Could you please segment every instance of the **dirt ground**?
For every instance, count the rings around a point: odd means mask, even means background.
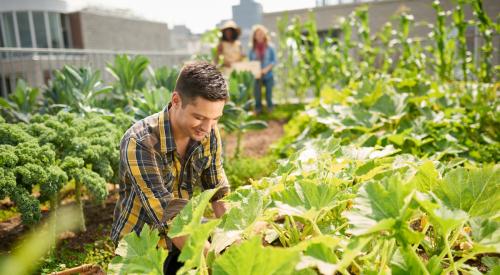
[[[83,251],[84,244],[93,242],[94,241],[110,234],[110,230],[112,222],[114,207],[118,197],[117,190],[111,190],[110,194],[103,204],[95,204],[87,200],[84,203],[84,213],[86,220],[86,225],[87,231],[78,233],[68,232],[62,234],[61,238],[67,240],[67,245],[72,248]],[[21,223],[21,219],[20,215],[17,215],[12,218],[0,223],[0,254],[8,253],[24,234],[28,233],[29,228]],[[42,221],[48,216],[48,212],[43,210],[42,211]],[[67,204],[75,204],[71,202]]]
[[[263,156],[267,153],[269,149],[271,144],[277,141],[283,134],[283,125],[286,123],[282,121],[269,121],[267,128],[262,130],[249,132],[244,135],[242,142],[242,155],[250,157],[259,157]],[[224,143],[223,147],[227,156],[233,156],[236,146],[236,136],[232,134],[224,137]]]

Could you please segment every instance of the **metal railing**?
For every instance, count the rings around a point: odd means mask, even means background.
[[[132,56],[141,55],[145,56],[149,59],[151,68],[156,68],[164,66],[170,67],[180,65],[187,60],[189,60],[192,54],[185,51],[153,52],[129,51],[98,50],[84,49],[52,49],[30,48],[12,48],[0,47],[0,96],[5,97],[14,90],[17,80],[23,78],[31,87],[41,87],[47,84],[56,69],[60,69],[65,65],[71,65],[77,67],[84,67],[88,66],[95,70],[99,70],[104,83],[113,81],[111,74],[107,72],[106,67],[108,63],[113,63],[116,55],[121,54],[126,54]]]

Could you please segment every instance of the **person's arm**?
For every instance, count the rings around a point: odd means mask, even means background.
[[[245,60],[244,59],[246,56],[244,50],[243,52],[243,48],[240,42],[239,48],[240,52],[240,56],[239,61]]]
[[[168,205],[172,199],[172,195],[167,189],[164,184],[159,167],[158,168],[156,158],[161,156],[155,154],[152,150],[142,145],[133,138],[129,138],[127,142],[123,144],[122,153],[122,158],[132,183],[132,188],[140,200],[145,212],[153,223],[152,226],[159,228],[164,228],[165,226],[163,219],[167,211]]]
[[[215,140],[211,141],[213,147],[211,149],[212,158],[207,168],[203,171],[202,176],[202,186],[203,190],[211,189],[219,187],[219,189],[214,195],[211,200],[213,209],[216,216],[219,217],[225,213],[226,209],[224,204],[221,200],[224,196],[228,194],[230,190],[229,185],[223,166],[222,151],[222,147],[220,135],[217,126],[211,135],[211,138],[215,138]]]
[[[132,188],[139,198],[146,214],[153,223],[152,226],[164,232],[167,228],[166,222],[179,213],[186,203],[186,200],[173,199],[172,195],[165,186],[159,167],[157,165],[157,158],[159,155],[137,142],[134,138],[130,138],[123,146],[122,151],[122,159],[131,178]]]
[[[276,62],[275,53],[274,48],[271,46],[269,46],[270,53],[270,57],[271,61],[267,66],[262,69],[262,73],[263,75],[271,71],[274,66]]]

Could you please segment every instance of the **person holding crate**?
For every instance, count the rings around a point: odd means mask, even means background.
[[[222,58],[222,69],[225,76],[229,75],[232,69],[232,64],[243,60],[244,56],[241,43],[239,39],[238,39],[241,33],[241,30],[234,21],[228,20],[222,25],[221,30],[222,34],[221,39],[217,47],[217,52],[215,58],[215,62],[217,65]]]
[[[268,111],[271,112],[274,107],[272,100],[272,91],[274,83],[274,78],[272,70],[276,63],[276,55],[274,47],[271,44],[267,29],[261,25],[256,25],[252,28],[251,43],[251,48],[248,55],[249,60],[253,60],[260,61],[261,69],[261,77],[256,79],[254,87],[255,105],[255,110],[256,114],[260,114],[262,111],[262,104],[261,100],[262,94],[261,89],[264,85],[266,92],[266,100]]]

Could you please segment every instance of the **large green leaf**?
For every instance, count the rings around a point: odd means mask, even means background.
[[[391,260],[391,270],[392,274],[398,275],[415,274],[428,274],[437,275],[442,273],[443,271],[437,258],[437,256],[433,256],[428,262],[427,266],[425,265],[423,260],[410,251],[411,247],[405,248],[401,247],[396,250]]]
[[[268,125],[265,121],[259,120],[250,120],[252,121],[248,121],[241,124],[240,128],[245,131],[252,130],[259,130],[264,129],[268,127]]]
[[[160,238],[158,234],[158,230],[150,230],[149,226],[145,224],[139,236],[134,232],[132,232],[125,236],[119,243],[115,253],[117,255],[108,266],[108,271],[114,274],[163,274],[163,263],[167,256],[167,251],[161,248],[157,249],[157,245]]]
[[[207,190],[195,197],[190,200],[177,216],[173,219],[171,227],[169,228],[168,237],[172,238],[181,236],[188,235],[196,231],[197,228],[201,223],[204,212],[210,200],[216,192],[217,192],[218,188]]]
[[[179,271],[181,274],[188,271],[192,269],[196,269],[202,274],[208,274],[207,268],[205,260],[204,249],[209,236],[214,229],[220,222],[220,220],[213,220],[206,223],[200,225],[195,228],[190,235],[184,246],[180,255],[179,256],[179,260],[184,262],[184,266]]]
[[[263,193],[252,188],[246,189],[240,189],[230,195],[233,199],[237,197],[237,200],[231,201],[231,208],[223,217],[219,228],[215,233],[212,239],[212,245],[216,253],[220,253],[224,249],[236,241],[242,239],[242,234],[251,228],[254,223],[263,215]]]
[[[340,239],[335,238],[331,236],[323,236],[306,241],[297,246],[307,246],[304,250],[300,261],[297,265],[297,269],[301,270],[307,268],[315,268],[322,274],[334,274],[337,269],[337,263],[340,261],[335,253],[334,248],[338,246]]]
[[[335,185],[327,183],[314,183],[316,182],[302,180],[295,183],[295,184],[287,186],[285,190],[271,194],[274,202],[280,213],[288,215],[302,216],[309,219],[315,219],[322,213],[326,213],[332,208],[342,203],[346,197]]]
[[[236,274],[246,275],[277,274],[293,274],[297,263],[299,259],[299,251],[295,249],[291,248],[286,249],[284,248],[264,247],[262,246],[260,237],[255,237],[239,245],[230,247],[224,254],[215,260],[212,271],[214,275],[220,275],[225,274],[229,275]]]
[[[205,191],[204,192],[190,200],[177,216],[173,219],[171,227],[167,235],[171,238],[182,236],[189,236],[178,259],[186,262],[182,270],[187,271],[192,269],[196,269],[204,274],[208,274],[206,271],[207,268],[204,256],[204,248],[208,237],[219,223],[221,220],[215,220],[202,224],[202,218],[206,208],[210,200],[218,189],[218,188]]]
[[[432,161],[425,161],[418,169],[415,175],[412,180],[415,184],[418,190],[424,192],[429,191],[439,184],[439,174],[434,165]]]
[[[451,232],[451,231],[457,229],[463,225],[468,219],[467,213],[459,209],[453,209],[446,206],[441,201],[433,202],[430,197],[425,194],[417,193],[416,200],[429,215],[432,223],[438,232],[440,232],[446,239]]]
[[[475,218],[470,220],[470,223],[472,231],[472,239],[474,242],[473,246],[473,250],[477,253],[500,253],[500,222],[494,221],[490,219]]]
[[[233,204],[230,210],[224,215],[223,220],[220,227],[225,231],[234,230],[244,230],[253,223],[254,223],[257,218],[262,215],[263,207],[263,194],[257,190],[251,188],[249,193],[248,191],[247,197],[242,198],[242,200],[237,204]]]
[[[460,209],[468,213],[473,217],[481,216],[488,217],[499,217],[500,211],[500,180],[500,165],[488,166],[482,168],[458,168],[447,173],[442,182],[432,190],[443,203],[449,207],[455,209]]]
[[[410,183],[404,183],[400,175],[396,174],[380,181],[374,181],[364,184],[360,189],[354,201],[353,208],[345,213],[345,217],[349,220],[350,227],[349,232],[355,235],[361,235],[386,230],[393,229],[397,231],[407,231],[409,234],[407,222],[412,212],[410,206],[411,199],[414,192],[414,185]]]

